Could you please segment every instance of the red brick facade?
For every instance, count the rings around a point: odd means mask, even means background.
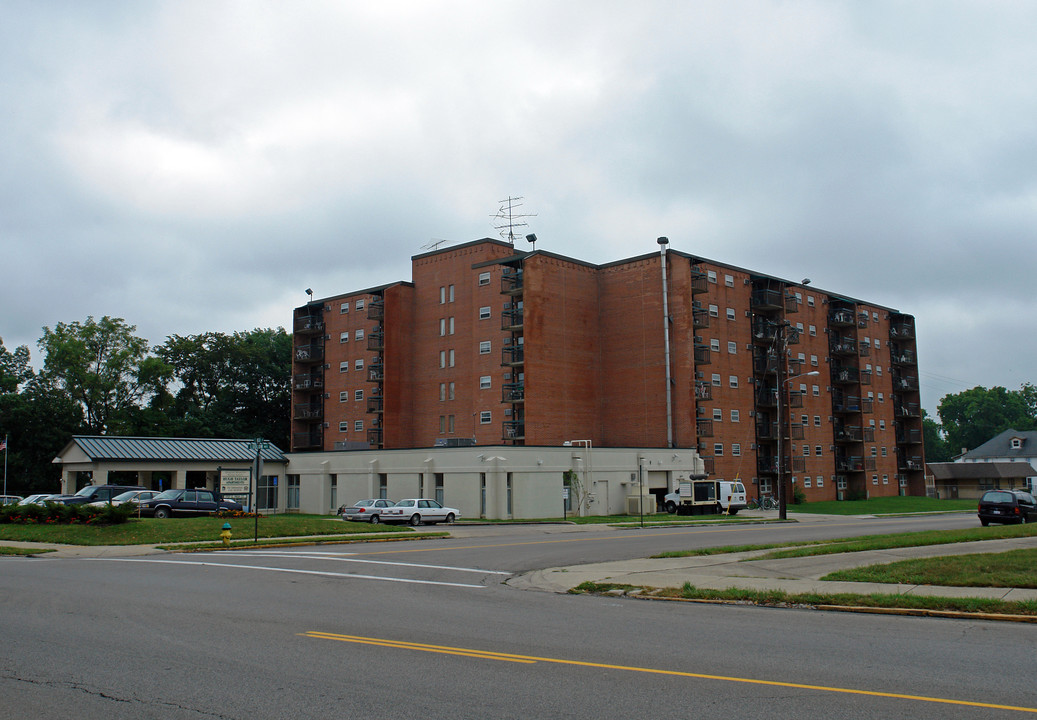
[[[430,447],[438,443],[558,446],[569,440],[590,440],[595,447],[696,448],[718,479],[742,478],[753,493],[773,491],[780,442],[783,473],[810,499],[923,492],[921,429],[912,316],[667,249],[665,314],[660,253],[598,266],[540,251],[525,254],[500,241],[482,240],[413,257],[413,280],[311,302],[295,311],[294,450]],[[777,374],[780,338],[787,337],[788,362]],[[665,373],[668,338],[670,382]]]

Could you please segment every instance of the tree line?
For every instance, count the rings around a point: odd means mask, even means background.
[[[923,417],[925,456],[926,462],[943,462],[950,461],[967,450],[972,450],[1005,431],[1011,429],[1022,431],[1037,430],[1037,387],[1030,383],[1024,383],[1018,391],[1012,391],[1000,386],[989,388],[979,386],[956,394],[944,395],[938,407],[939,422],[929,417]]]
[[[189,336],[172,335],[154,348],[120,317],[90,318],[83,322],[59,323],[53,328],[45,327],[38,342],[43,364],[38,372],[32,365],[29,347],[22,345],[9,352],[0,337],[0,440],[8,436],[8,492],[23,493],[57,491],[58,474],[51,462],[57,452],[76,434],[216,438],[264,438],[287,450],[290,431],[290,386],[292,338],[282,327],[229,334],[210,332]]]

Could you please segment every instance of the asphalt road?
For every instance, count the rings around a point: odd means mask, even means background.
[[[0,558],[0,718],[325,718],[329,717],[536,718],[905,718],[1002,718],[1037,714],[1032,668],[1037,657],[1037,627],[1025,625],[562,595],[513,589],[503,583],[511,573],[546,567],[640,556],[683,547],[817,537],[974,525],[973,517],[946,516],[936,519],[879,520],[841,519],[819,523],[725,529],[575,530],[563,526],[463,528],[451,540],[333,546],[274,551],[167,555],[120,559]]]

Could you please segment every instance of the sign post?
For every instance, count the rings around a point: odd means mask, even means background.
[[[255,455],[252,475],[252,482],[250,482],[250,496],[253,500],[250,504],[255,515],[254,543],[258,543],[258,484],[263,468],[262,451],[270,448],[270,442],[258,437],[253,441],[249,441],[248,446],[250,450],[255,450]]]

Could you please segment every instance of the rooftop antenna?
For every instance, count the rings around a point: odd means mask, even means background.
[[[529,223],[523,222],[524,218],[536,217],[536,214],[523,214],[516,212],[524,205],[520,202],[524,197],[510,197],[500,202],[500,207],[493,217],[493,227],[498,230],[501,237],[509,242],[514,248],[516,229],[527,227]]]
[[[421,247],[422,250],[430,251],[434,251],[438,250],[439,246],[444,243],[449,241],[445,239],[432,238],[429,242],[422,246]]]

